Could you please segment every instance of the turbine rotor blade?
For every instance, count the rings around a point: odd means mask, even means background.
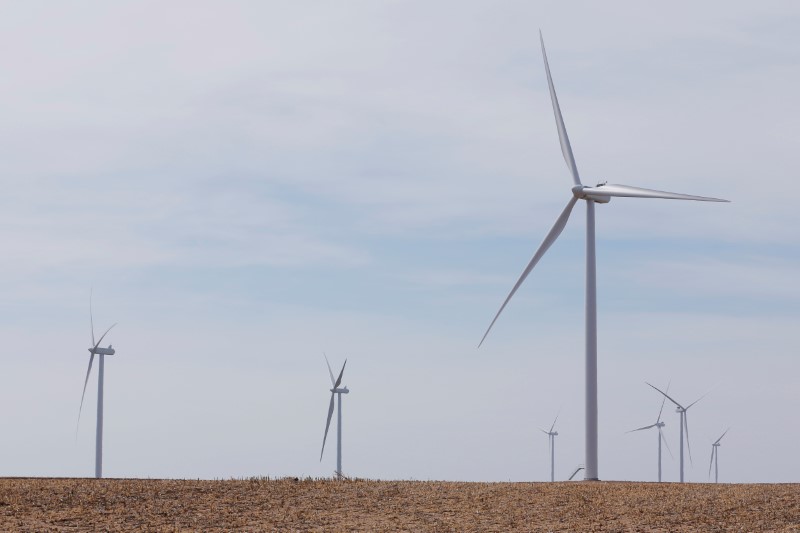
[[[551,426],[550,431],[552,434],[555,425],[559,416],[558,413],[556,417],[554,420],[553,424]]]
[[[334,388],[336,387],[335,382],[334,376],[327,357],[325,353],[323,352],[325,359],[329,372],[331,383]]]
[[[96,350],[102,342],[105,336],[109,333],[111,329],[117,325],[116,323],[115,323],[106,330],[94,346],[93,350]]]
[[[84,402],[86,388],[87,388],[89,378],[92,367],[94,356],[94,351],[90,355],[90,359],[85,379],[79,411],[78,420],[76,424],[76,435],[78,428],[82,410],[82,406]]]
[[[685,408],[687,410],[694,405],[704,398],[710,393],[708,392],[690,404]]]
[[[650,425],[642,427],[625,432],[628,433],[644,430],[649,429],[656,426],[656,424],[651,424],[653,425]]]
[[[655,198],[662,199],[688,200],[714,202],[730,202],[723,199],[662,191],[629,186],[617,184],[607,184],[594,187],[584,187],[581,192],[590,198],[596,197],[604,199],[612,197]]]
[[[674,456],[669,446],[661,428],[659,426],[659,434],[670,455],[670,457],[674,459]]]
[[[495,323],[510,300],[532,270],[549,248],[556,240],[563,230],[574,206],[578,198],[572,197],[545,238],[505,300],[486,331],[478,346],[480,348]]]
[[[676,401],[664,392],[648,382],[644,382],[650,386],[672,402],[677,406],[683,409],[683,407]]]
[[[710,475],[713,464],[714,456],[716,449],[717,448],[713,445],[712,444],[712,449],[710,461],[709,466],[708,477],[710,480]]]
[[[666,397],[665,396],[662,400],[662,403],[656,423],[659,423],[661,419],[661,417],[665,403],[666,399]],[[668,392],[671,382],[672,381],[668,382],[667,391]]]
[[[341,383],[344,370],[346,365],[347,359],[346,359],[339,374],[334,386],[334,388],[338,388]]]
[[[693,464],[690,443],[688,425],[688,417],[686,412],[684,410],[683,417],[683,421],[686,434],[686,442],[690,460],[690,464]]]
[[[714,444],[719,444],[722,439],[725,435],[730,429],[729,427],[715,442]]]
[[[328,413],[326,425],[322,446],[320,457],[320,462],[323,456],[326,439],[333,413],[334,409],[334,393],[331,393],[331,396]]]
[[[549,90],[558,132],[562,153],[573,179],[574,185],[581,185],[581,183],[562,115],[552,79],[547,58],[542,34],[540,29],[540,40]]]
[[[94,289],[90,288],[90,322],[91,330],[92,344],[94,347],[95,343],[95,339],[93,326],[93,322],[92,301],[92,294],[93,290]]]

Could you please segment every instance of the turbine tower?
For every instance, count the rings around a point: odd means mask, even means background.
[[[650,429],[656,427],[658,431],[658,482],[662,482],[662,440],[665,446],[666,445],[670,455],[672,455],[666,440],[663,435],[662,429],[665,425],[661,418],[666,399],[666,397],[662,398],[662,403],[656,422],[653,424],[628,431],[628,433]],[[668,385],[667,390],[668,392],[669,387]]]
[[[548,85],[563,156],[572,177],[571,198],[501,306],[479,344],[479,348],[494,324],[512,297],[538,262],[562,232],[573,209],[578,200],[585,201],[587,210],[586,231],[585,368],[585,409],[586,413],[585,430],[585,480],[598,480],[598,415],[597,392],[597,333],[596,288],[595,227],[595,204],[606,204],[614,197],[653,198],[722,202],[728,200],[666,192],[622,185],[601,183],[593,187],[582,184],[569,141],[550,72],[541,31],[540,39]]]
[[[114,324],[106,330],[96,343],[95,340],[92,311],[91,294],[90,295],[90,321],[92,341],[92,347],[89,348],[90,357],[84,385],[78,418],[78,426],[80,420],[85,394],[95,355],[98,355],[98,384],[97,407],[96,446],[95,469],[95,478],[102,478],[103,428],[103,407],[104,385],[104,356],[109,355],[114,355],[115,351],[111,345],[106,348],[99,347],[107,333],[117,324]]]
[[[684,482],[684,453],[683,449],[684,435],[684,428],[685,430],[685,438],[690,460],[691,463],[691,450],[689,442],[689,434],[687,418],[687,410],[706,396],[704,395],[685,407],[680,404],[664,392],[652,385],[646,382],[650,386],[660,393],[676,405],[676,411],[680,416],[680,449],[679,453],[680,461],[680,482]]]
[[[348,394],[350,390],[346,387],[340,387],[344,370],[347,361],[346,359],[337,378],[334,379],[330,365],[326,355],[324,355],[329,372],[330,377],[333,388],[330,389],[331,395],[326,425],[320,457],[320,461],[322,460],[326,439],[334,409],[334,395],[337,396],[338,409],[337,416],[337,463],[336,476],[339,478],[343,477],[342,466],[342,394]]]
[[[715,475],[715,483],[718,483],[718,450],[722,439],[729,430],[729,427],[712,445],[711,461],[709,467],[709,479],[710,477],[711,469],[713,464]]]
[[[558,434],[558,432],[553,430],[558,417],[558,414],[549,431],[547,431],[541,428],[539,429],[548,436],[549,448],[550,454],[551,478],[551,482],[554,482],[554,446],[555,438]]]

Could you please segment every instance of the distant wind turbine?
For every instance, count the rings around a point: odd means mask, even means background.
[[[709,479],[710,477],[711,469],[713,464],[715,475],[715,483],[718,483],[718,450],[722,439],[729,430],[729,427],[712,445],[711,461],[709,467]]]
[[[117,324],[114,324],[106,330],[96,343],[95,338],[93,325],[92,304],[92,297],[90,292],[90,322],[92,341],[92,347],[89,348],[90,356],[89,362],[84,385],[78,418],[78,426],[80,420],[85,394],[95,355],[98,355],[98,384],[97,407],[96,446],[95,469],[95,478],[102,478],[103,428],[103,407],[104,385],[104,355],[114,355],[115,351],[111,345],[106,348],[99,347],[107,333]]]
[[[670,455],[672,455],[666,440],[663,435],[662,429],[665,425],[661,418],[665,402],[667,397],[662,398],[662,403],[656,422],[653,424],[635,429],[628,432],[629,433],[649,429],[656,427],[658,431],[658,482],[662,482],[662,440],[665,446],[666,445]],[[667,391],[670,389],[668,384]]]
[[[346,359],[337,378],[334,379],[330,365],[326,355],[324,355],[329,372],[330,377],[333,388],[331,390],[331,396],[320,458],[320,462],[323,456],[326,439],[334,409],[334,395],[336,395],[338,400],[337,425],[337,464],[336,475],[340,478],[343,476],[342,467],[342,394],[348,394],[349,390],[346,386],[341,388],[340,387],[344,370],[347,361]]]
[[[563,156],[572,178],[571,198],[540,246],[533,256],[490,324],[479,345],[483,343],[492,327],[512,297],[542,257],[562,232],[573,209],[578,200],[585,200],[587,208],[586,235],[586,285],[585,330],[586,351],[585,369],[586,419],[585,428],[586,480],[598,480],[598,415],[597,392],[597,335],[596,290],[595,225],[595,203],[606,204],[614,197],[654,198],[719,202],[728,202],[721,199],[666,192],[622,185],[600,183],[594,187],[582,185],[560,109],[550,72],[541,31],[540,39],[548,85]]]
[[[683,449],[684,435],[684,429],[686,434],[685,438],[690,460],[690,463],[692,461],[690,444],[689,443],[689,434],[687,416],[687,410],[706,396],[704,395],[685,407],[680,404],[665,393],[651,384],[646,382],[650,386],[676,405],[676,412],[678,412],[680,416],[680,450],[679,454],[680,460],[680,482],[684,482],[684,453]]]
[[[557,415],[549,431],[540,428],[540,431],[548,435],[549,449],[550,454],[551,478],[551,482],[554,482],[554,449],[555,437],[559,433],[553,429],[558,418],[558,415]]]

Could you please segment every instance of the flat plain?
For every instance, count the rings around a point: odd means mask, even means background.
[[[699,484],[611,482],[514,483],[469,483],[465,482],[286,479],[203,480],[0,478],[0,531],[232,531],[637,531],[641,532],[716,531],[800,531],[800,484]]]

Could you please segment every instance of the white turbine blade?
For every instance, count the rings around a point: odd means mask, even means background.
[[[665,406],[666,397],[662,398],[662,403],[656,423],[659,423],[661,419],[661,416],[663,412],[664,404]],[[668,392],[671,382],[672,381],[668,382],[667,391]]]
[[[664,437],[662,429],[659,426],[659,434],[670,455],[670,457],[674,459],[674,455],[673,455],[665,437]]]
[[[607,184],[582,189],[583,193],[590,197],[598,197],[602,198],[617,197],[650,198],[703,201],[712,202],[730,202],[727,200],[714,198],[661,191],[616,184]]]
[[[541,31],[540,32],[540,40],[544,61],[550,94],[563,156],[571,173],[573,179],[574,185],[581,185],[580,179],[565,126],[552,79],[546,54],[545,47]]]
[[[678,402],[673,399],[668,395],[667,394],[648,382],[644,382],[653,388],[676,405],[677,406],[681,408],[683,408]]]
[[[650,425],[631,430],[625,433],[629,433],[644,430],[649,429],[656,426],[656,424],[651,424],[653,425]]]
[[[332,386],[335,388],[336,386],[334,376],[328,360],[326,354],[323,352],[324,357],[328,368]]]
[[[478,345],[479,349],[496,321],[510,300],[529,274],[549,248],[562,232],[569,218],[571,212],[578,198],[573,197],[562,212],[534,255],[505,300]]]
[[[91,329],[92,345],[95,346],[95,339],[93,325],[92,301],[92,294],[93,290],[94,289],[90,288],[90,323]]]
[[[344,370],[346,365],[347,359],[346,359],[339,374],[334,386],[334,388],[338,388],[341,383]]]
[[[102,342],[104,338],[112,328],[116,326],[117,324],[115,323],[106,330],[94,346],[93,350],[96,350],[98,347]]]
[[[707,396],[709,394],[708,392],[690,404],[685,408],[687,410],[694,405]]]
[[[731,428],[728,428],[715,442],[715,444],[719,444],[722,439],[729,430]]]
[[[552,434],[555,425],[560,414],[559,412],[554,420],[553,424],[551,426],[550,431]]]
[[[539,428],[541,432],[542,431],[545,434],[549,435],[549,433],[545,430],[541,428]]]
[[[716,446],[712,445],[712,449],[710,462],[709,466],[708,477],[710,480],[710,475],[713,464],[714,455],[716,450]]]
[[[320,457],[320,462],[323,456],[326,439],[333,413],[334,409],[334,393],[331,393],[331,396],[328,413],[326,425],[322,446]]]
[[[78,420],[76,424],[76,435],[81,415],[82,410],[82,406],[84,402],[86,388],[87,388],[88,381],[92,367],[94,356],[95,354],[92,352],[90,355],[90,359],[85,379],[79,411]]]
[[[684,410],[684,414],[683,419],[686,436],[686,442],[690,460],[690,464],[693,464],[691,452],[688,425],[688,417],[686,412]]]

